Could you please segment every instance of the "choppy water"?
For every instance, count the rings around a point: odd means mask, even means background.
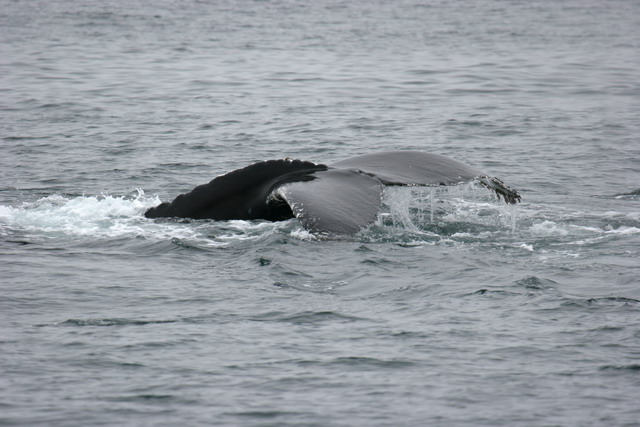
[[[7,425],[245,425],[249,426],[546,425],[639,425],[640,350],[640,3],[631,1],[437,2],[160,1],[151,3],[0,0],[0,423]],[[325,163],[382,149],[418,149],[448,155],[494,174],[522,192],[523,203],[513,210],[476,187],[388,191],[379,223],[351,240],[318,241],[295,222],[150,221],[141,216],[144,210],[225,172],[266,158],[296,157]]]

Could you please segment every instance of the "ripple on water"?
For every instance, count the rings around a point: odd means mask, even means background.
[[[296,324],[312,324],[330,322],[344,323],[364,321],[369,321],[369,319],[340,313],[331,311],[321,311],[317,312],[313,311],[306,311],[293,314],[280,312],[269,312],[256,316],[251,317],[251,320],[261,322],[280,322]]]
[[[176,320],[144,320],[121,318],[107,318],[103,319],[70,319],[49,325],[38,325],[41,326],[75,326],[79,327],[94,326],[104,327],[123,326],[140,326],[157,324],[176,323]]]

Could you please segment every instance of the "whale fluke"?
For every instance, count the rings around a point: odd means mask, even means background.
[[[404,185],[427,186],[453,185],[469,181],[485,175],[479,170],[460,161],[441,155],[416,151],[392,151],[361,155],[353,157],[334,163],[334,167],[357,169],[367,174],[375,176],[385,185]]]
[[[314,173],[315,179],[307,182],[293,182],[284,185],[277,190],[275,194],[287,202],[294,214],[306,229],[315,234],[347,235],[354,234],[363,228],[375,222],[382,203],[382,191],[383,187],[380,181],[372,177],[353,170],[341,169],[331,169]]]
[[[454,185],[478,180],[485,187],[492,190],[507,203],[515,204],[520,198],[519,194],[497,178],[489,176],[476,168],[454,159],[442,155],[417,151],[393,151],[368,154],[352,157],[332,164],[336,167],[357,169],[364,173],[374,176],[380,180],[383,185],[392,186],[396,185],[409,186],[437,186]]]
[[[245,220],[262,219],[277,221],[293,218],[293,214],[290,207],[284,203],[279,203],[269,195],[281,185],[298,180],[303,181],[313,179],[313,172],[327,170],[327,166],[306,161],[283,159],[259,162],[217,177],[208,183],[195,187],[191,192],[179,195],[171,202],[166,202],[145,211],[146,218],[172,217],[222,220],[241,219]]]
[[[375,222],[381,206],[383,186],[430,186],[453,185],[474,181],[493,191],[507,203],[515,204],[520,201],[520,194],[500,180],[462,162],[441,155],[416,151],[391,151],[351,157],[328,166],[307,161],[284,159],[259,162],[217,177],[211,181],[175,198],[172,202],[165,202],[144,212],[147,218],[172,217],[221,220],[240,219],[250,220],[259,219],[278,221],[296,217],[306,229],[313,233],[323,235],[350,235]]]

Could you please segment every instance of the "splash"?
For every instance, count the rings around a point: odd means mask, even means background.
[[[591,213],[566,210],[561,213],[540,210],[539,206],[517,206],[500,203],[480,186],[469,184],[453,187],[386,187],[382,212],[377,223],[357,235],[353,239],[367,242],[392,243],[403,245],[438,245],[477,244],[505,245],[529,252],[537,252],[566,249],[571,251],[609,239],[640,234],[637,216],[622,212]],[[152,220],[143,217],[145,210],[160,203],[158,196],[148,196],[140,188],[125,196],[104,195],[76,197],[53,195],[16,206],[0,206],[0,237],[35,242],[48,240],[85,241],[143,238],[155,242],[170,242],[182,247],[203,249],[257,242],[274,237],[310,242],[324,240],[303,229],[297,220],[278,222],[233,220],[221,221],[174,219]]]
[[[142,238],[154,241],[168,241],[178,246],[192,248],[207,248],[232,245],[244,241],[257,241],[275,233],[283,233],[300,240],[312,240],[316,238],[303,230],[295,221],[279,222],[234,220],[230,221],[189,220],[181,219],[150,220],[144,217],[144,212],[149,208],[157,205],[162,201],[156,196],[147,196],[142,189],[136,189],[131,195],[125,196],[104,195],[71,197],[60,195],[52,195],[33,202],[26,202],[17,207],[0,206],[0,236],[19,236],[31,242],[51,240],[63,241],[74,240],[108,240],[126,238]]]
[[[488,200],[485,191],[477,191],[479,186],[472,184],[450,187],[389,187],[385,188],[383,212],[378,225],[383,225],[402,229],[414,233],[444,233],[449,235],[464,232],[468,229],[482,227],[489,229],[494,229],[508,227],[511,231],[515,231],[517,209],[516,205],[506,205],[495,203],[495,200]]]
[[[131,228],[127,229],[127,225],[134,227],[130,220],[141,216],[146,208],[158,202],[157,198],[147,198],[142,190],[138,189],[133,197],[116,197],[108,195],[94,196],[83,196],[71,198],[60,195],[53,195],[40,199],[35,202],[27,202],[18,207],[9,207],[3,206],[0,212],[0,222],[5,229],[10,228],[30,234],[37,234],[50,237],[58,237],[62,235],[83,236],[87,235],[113,237],[133,231]]]

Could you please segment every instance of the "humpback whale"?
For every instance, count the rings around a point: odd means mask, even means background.
[[[297,218],[305,229],[314,234],[328,236],[351,235],[375,222],[382,204],[382,193],[384,186],[447,186],[475,181],[492,191],[507,203],[514,204],[520,201],[520,194],[500,180],[460,161],[438,154],[416,151],[388,151],[356,156],[328,165],[301,160],[285,159],[262,161],[217,177],[208,183],[195,187],[192,191],[178,196],[173,200],[148,209],[145,213],[146,218],[176,217],[198,219],[229,220],[233,219],[278,221]]]

